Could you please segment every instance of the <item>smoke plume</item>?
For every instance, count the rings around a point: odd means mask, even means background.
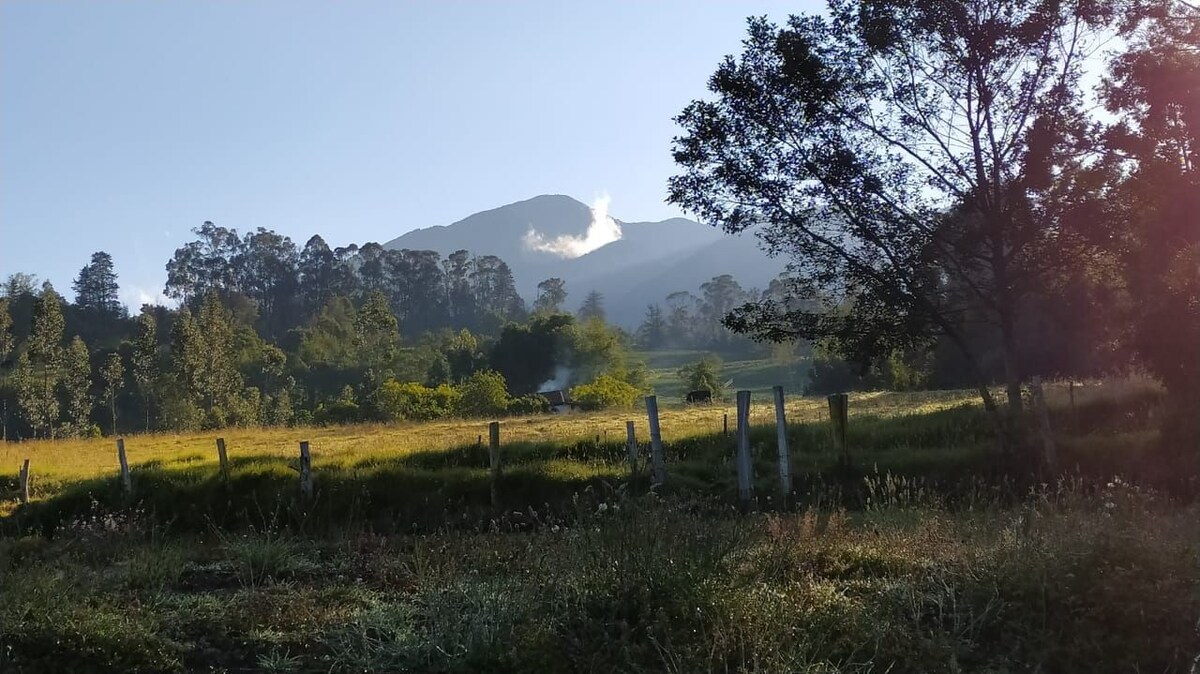
[[[550,253],[565,258],[576,258],[622,238],[622,232],[620,224],[608,215],[608,209],[611,199],[607,194],[603,194],[594,200],[591,208],[592,214],[591,222],[583,236],[571,235],[562,235],[549,240],[531,227],[524,237],[525,246],[530,249]]]

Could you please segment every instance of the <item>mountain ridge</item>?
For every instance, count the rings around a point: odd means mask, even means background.
[[[726,235],[716,228],[680,216],[658,221],[626,221],[612,217],[622,236],[574,258],[531,248],[525,238],[532,230],[548,241],[560,236],[585,237],[593,220],[593,208],[567,195],[541,195],[475,213],[452,223],[415,229],[384,243],[384,248],[430,250],[446,255],[463,248],[477,255],[495,255],[509,264],[519,293],[530,303],[536,296],[537,283],[552,276],[564,279],[568,293],[567,308],[574,310],[588,293],[594,290],[604,294],[609,320],[629,328],[637,323],[648,304],[660,303],[674,291],[698,292],[699,283],[721,274],[731,274],[744,288],[763,287],[784,268],[751,243],[752,237]]]

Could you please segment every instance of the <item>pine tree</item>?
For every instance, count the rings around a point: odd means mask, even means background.
[[[194,322],[191,330],[184,335],[184,359],[190,369],[193,396],[200,401],[207,417],[207,423],[215,427],[226,426],[232,406],[242,387],[242,377],[234,366],[233,355],[234,332],[232,318],[215,294],[209,294],[203,302],[198,318]]]
[[[578,316],[581,321],[587,321],[593,319],[605,320],[604,296],[599,292],[594,290],[587,294],[578,312]]]
[[[66,402],[67,424],[68,432],[77,435],[86,435],[90,424],[90,418],[93,406],[91,392],[91,365],[87,346],[80,337],[75,336],[65,352],[63,374],[61,385]]]
[[[135,384],[143,403],[145,418],[145,430],[149,431],[151,426],[151,409],[154,396],[154,387],[158,371],[157,334],[157,326],[154,316],[146,311],[137,318],[137,332],[134,340],[132,358],[132,373]]]
[[[119,287],[111,255],[102,251],[92,254],[90,263],[82,268],[73,284],[73,288],[76,294],[76,303],[80,308],[91,311],[104,318],[113,318],[122,314],[122,307],[119,300]]]
[[[662,310],[658,305],[648,305],[644,320],[638,328],[636,333],[638,342],[644,349],[657,349],[663,347],[666,341],[668,326]]]
[[[117,435],[117,417],[115,401],[118,392],[124,385],[124,368],[120,353],[112,352],[108,356],[101,373],[104,383],[104,395],[109,404],[111,417],[111,435]]]

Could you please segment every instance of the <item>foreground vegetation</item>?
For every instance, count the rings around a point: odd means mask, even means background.
[[[1031,483],[997,467],[987,418],[968,392],[858,394],[851,399],[853,467],[842,465],[829,440],[822,399],[797,398],[789,406],[797,504],[781,510],[773,499],[773,412],[763,405],[753,415],[759,512],[739,514],[721,406],[667,409],[662,416],[671,481],[650,494],[641,471],[631,481],[622,444],[625,414],[507,419],[503,425],[505,472],[499,482],[500,508],[491,505],[482,424],[473,421],[352,427],[226,431],[234,471],[229,486],[218,479],[212,435],[128,437],[136,496],[121,496],[111,441],[30,442],[4,448],[5,469],[31,455],[37,480],[32,504],[17,506],[13,473],[4,473],[6,514],[0,524],[0,671],[242,671],[743,671],[747,672],[1188,671],[1200,647],[1194,617],[1200,613],[1200,534],[1194,479],[1154,465],[1155,414],[1162,404],[1157,388],[1136,380],[1079,386],[1074,409],[1063,386],[1049,389],[1065,475]],[[289,461],[300,436],[312,442],[318,495],[311,503],[300,500]]]
[[[922,671],[1186,671],[1196,650],[1198,512],[1117,482],[1094,495],[1070,482],[1039,490],[1020,508],[1001,509],[982,500],[952,513],[934,499],[913,501],[881,480],[874,483],[884,499],[865,512],[821,511],[742,518],[704,502],[646,499],[598,501],[588,493],[575,502],[581,514],[568,524],[536,511],[510,515],[488,532],[384,536],[361,531],[316,541],[295,535],[268,519],[254,533],[169,536],[140,519],[82,518],[62,537],[5,539],[0,545],[3,643],[0,660],[7,671],[165,671],[794,671],[911,672]]]

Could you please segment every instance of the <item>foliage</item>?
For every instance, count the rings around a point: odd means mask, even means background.
[[[545,414],[551,412],[551,407],[549,401],[544,396],[537,394],[526,394],[526,395],[514,397],[509,400],[507,408],[507,414],[513,415],[525,416],[539,414]]]
[[[711,392],[714,397],[718,398],[723,395],[723,386],[721,380],[721,373],[722,363],[716,355],[709,354],[697,361],[683,366],[677,372],[678,376],[684,381],[688,391],[705,390]]]
[[[108,253],[101,251],[92,254],[89,264],[82,268],[72,286],[76,294],[76,306],[101,319],[110,319],[123,316],[125,310],[119,299],[119,288],[112,258]]]
[[[91,427],[90,419],[93,403],[91,392],[91,367],[88,348],[80,338],[76,335],[64,353],[64,357],[61,384],[64,394],[67,422],[65,429],[68,434],[82,435],[88,433]]]
[[[510,399],[504,375],[492,370],[482,370],[474,373],[457,387],[460,395],[456,412],[462,417],[485,417],[505,414],[508,407]]]
[[[727,321],[731,328],[766,338],[833,339],[845,356],[867,363],[881,355],[920,347],[930,336],[942,336],[959,349],[987,406],[994,407],[980,356],[966,338],[967,316],[979,316],[995,327],[994,340],[1003,362],[1010,411],[1020,410],[1022,366],[1016,344],[1016,320],[1025,299],[1079,252],[1069,216],[1088,198],[1074,182],[1078,142],[1091,130],[1083,112],[1080,58],[1105,38],[1106,8],[1088,3],[1047,4],[1028,0],[999,4],[830,2],[827,13],[792,17],[784,28],[752,18],[743,53],[720,64],[709,85],[716,99],[694,101],[676,118],[686,132],[675,141],[674,156],[683,172],[671,179],[669,200],[734,233],[760,224],[769,250],[791,257],[790,304],[767,300],[744,308]]]
[[[392,420],[429,420],[447,417],[459,409],[462,393],[444,383],[435,387],[428,387],[416,382],[401,383],[394,380],[387,380],[379,388],[375,395],[375,405],[385,419]]]
[[[604,297],[600,292],[593,290],[587,294],[578,311],[577,315],[581,322],[585,323],[594,320],[604,321],[606,313],[604,306]]]
[[[565,283],[562,278],[553,277],[541,281],[537,287],[538,294],[533,306],[533,313],[560,313],[567,296],[567,292],[565,288]]]
[[[641,394],[639,389],[622,380],[609,375],[599,375],[594,381],[576,386],[571,389],[571,399],[584,410],[598,410],[612,408],[630,409]]]

